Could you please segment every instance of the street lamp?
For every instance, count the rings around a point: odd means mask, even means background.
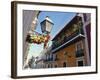
[[[54,24],[53,23],[53,22],[48,16],[40,23],[41,25],[42,34],[39,33],[35,31],[34,32],[35,28],[34,26],[33,29],[30,31],[29,32],[26,38],[26,41],[29,43],[34,43],[39,44],[44,43],[44,48],[47,48],[47,44],[50,39],[50,33]],[[35,23],[35,22],[34,21],[34,23]]]
[[[50,35],[49,35],[51,31],[54,24],[53,21],[48,17],[50,16],[46,16],[46,18],[40,23],[41,25],[41,29],[43,34],[47,36],[47,37],[44,38],[45,42],[44,43],[44,49],[47,48],[47,44],[50,39]]]
[[[54,24],[52,20],[47,16],[46,17],[41,23],[40,22],[41,26],[42,33],[47,34],[49,34],[50,33],[52,28]]]

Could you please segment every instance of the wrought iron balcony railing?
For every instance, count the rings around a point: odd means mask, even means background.
[[[58,58],[52,59],[54,58],[48,58],[50,59],[45,59],[44,62],[55,61],[60,60]]]
[[[44,62],[54,61],[53,60],[53,58],[48,58],[50,59],[45,59]]]
[[[82,28],[77,30],[67,37],[65,36],[62,41],[58,42],[54,43],[56,42],[53,43],[52,48],[53,49],[57,48],[58,47],[68,41],[80,34],[84,35],[83,29]]]

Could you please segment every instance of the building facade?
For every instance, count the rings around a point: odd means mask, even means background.
[[[52,68],[53,66],[53,60],[54,62],[53,58],[53,54],[51,52],[51,47],[49,47],[47,48],[42,51],[40,57],[39,55],[40,59],[36,61],[37,65],[36,63],[37,68]]]
[[[69,67],[84,66],[90,66],[91,64],[91,15],[88,13],[80,13],[76,14],[74,18],[67,24],[64,27],[52,40],[53,44],[52,42],[52,48],[47,52],[45,54],[46,57],[44,61],[45,68],[49,68],[64,67]]]
[[[90,53],[91,45],[90,45],[91,43],[90,38],[91,40],[90,29],[91,31],[90,27],[91,28],[90,22],[91,18],[90,20],[90,14],[88,13],[83,13],[85,14],[80,13],[79,14],[75,14],[77,15],[61,30],[52,40],[53,41],[52,50],[51,50],[53,55],[55,56],[55,61],[53,63],[55,64],[52,64],[56,67],[68,67],[83,66],[90,66],[90,55],[91,57]]]
[[[23,11],[23,68],[27,67],[28,62],[28,58],[29,48],[30,46],[28,42],[26,42],[26,38],[28,33],[29,33],[30,30],[34,30],[36,28],[37,22],[38,17],[40,12],[38,11],[24,10]]]

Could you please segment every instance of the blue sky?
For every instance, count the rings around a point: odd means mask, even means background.
[[[46,16],[50,16],[49,17],[54,23],[54,25],[50,34],[51,36],[51,40],[64,26],[64,25],[68,23],[76,14],[77,13],[67,12],[51,12],[47,11],[44,11],[40,12],[40,13],[38,17],[38,23],[36,31],[40,33],[42,33],[40,23],[41,22],[45,19]],[[36,56],[40,55],[40,53],[43,49],[43,44],[39,45],[35,44],[31,44],[30,47],[29,53],[31,57],[32,55],[36,57]],[[51,41],[50,42],[51,44]]]

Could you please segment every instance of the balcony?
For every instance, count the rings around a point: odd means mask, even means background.
[[[84,51],[85,50],[81,49],[77,51],[76,52],[76,57],[80,57],[84,56]]]
[[[70,35],[68,37],[64,36],[63,40],[58,42],[58,40],[55,44],[55,41],[52,46],[52,50],[53,50],[60,46],[69,41],[75,37],[81,34],[81,35],[85,35],[84,34],[82,27],[81,29],[79,29],[74,32]]]
[[[54,61],[53,60],[53,58],[48,58],[50,59],[45,59],[44,62]]]
[[[57,58],[53,59],[54,58],[48,58],[50,59],[45,59],[44,62],[56,61],[60,60]]]

